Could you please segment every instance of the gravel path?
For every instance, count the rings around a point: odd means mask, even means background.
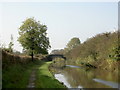
[[[35,88],[35,86],[36,74],[37,69],[33,69],[33,70],[29,79],[29,83],[27,87],[28,88]]]

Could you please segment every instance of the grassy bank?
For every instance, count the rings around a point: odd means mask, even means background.
[[[17,64],[13,64],[13,65],[8,67],[8,68],[3,70],[3,73],[2,86],[3,84],[2,88],[26,88],[28,84],[31,73],[33,69],[37,69],[36,71],[36,75],[35,88],[65,88],[65,86],[60,83],[60,82],[56,80],[50,72],[48,68],[48,66],[52,63],[50,62],[44,62],[40,61],[36,61],[25,65]]]
[[[118,44],[118,32],[108,32],[104,33],[98,34],[97,35],[88,39],[84,42],[79,45],[79,46],[72,49],[68,52],[64,53],[64,55],[67,59],[67,64],[73,64],[71,65],[75,64],[86,67],[86,66],[91,68],[92,67],[97,67],[97,69],[100,69],[113,72],[117,72],[118,74],[118,70],[119,68],[117,67],[120,67],[120,57],[119,59],[120,51],[120,46]]]
[[[34,58],[34,62],[31,62],[31,57],[27,56],[23,56],[17,55],[12,54],[5,51],[2,51],[2,58],[3,56],[2,61],[2,88],[27,88],[27,85],[28,87],[30,77],[33,70],[36,70],[36,75],[35,79],[36,77],[35,85],[36,87],[34,88],[65,88],[65,86],[63,85],[54,78],[50,72],[48,68],[48,66],[49,66],[51,62],[45,62],[40,60],[42,59]]]
[[[29,80],[29,77],[31,73],[33,66],[34,68],[34,63],[31,62],[31,63],[25,65],[17,64],[13,64],[7,68],[3,69],[2,72],[2,88],[26,88],[27,85]]]
[[[38,69],[40,70],[37,70],[36,74],[37,78],[36,76],[36,83],[35,81],[36,85],[36,88],[65,88],[65,86],[61,84],[58,80],[56,80],[50,72],[48,68],[48,66],[53,62],[44,62],[41,66],[40,65]]]

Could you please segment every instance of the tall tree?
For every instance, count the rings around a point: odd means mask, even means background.
[[[79,38],[75,37],[71,39],[68,43],[65,49],[66,53],[67,52],[80,45],[81,42],[80,42]]]
[[[19,36],[18,40],[21,44],[23,46],[24,52],[25,50],[30,53],[28,54],[32,56],[32,60],[33,62],[33,58],[34,54],[39,54],[39,53],[43,54],[47,54],[48,53],[47,49],[50,48],[49,39],[47,36],[46,30],[47,32],[47,26],[42,24],[38,21],[37,21],[33,18],[30,18],[26,19],[20,27],[19,30],[20,28],[19,32],[20,38]]]
[[[13,44],[14,46],[13,41],[13,35],[11,35],[11,40],[9,44],[9,48],[8,48],[10,52],[13,52]]]

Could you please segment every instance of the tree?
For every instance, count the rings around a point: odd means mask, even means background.
[[[114,47],[111,54],[108,56],[114,60],[120,60],[120,46],[119,45],[115,47]]]
[[[62,49],[56,49],[54,50],[53,51],[52,49],[51,54],[63,54],[64,52],[64,50]]]
[[[68,43],[65,49],[66,52],[67,50],[67,52],[80,45],[80,41],[79,38],[75,37],[71,39]]]
[[[49,38],[47,36],[47,32],[46,34],[47,28],[47,26],[42,24],[40,24],[40,22],[35,20],[34,18],[30,18],[26,19],[20,27],[19,30],[20,28],[19,32],[20,38],[19,36],[18,40],[21,44],[23,46],[24,52],[25,50],[30,53],[28,54],[32,56],[32,60],[33,62],[33,58],[34,54],[39,54],[39,53],[43,54],[47,54],[48,53],[47,49],[50,48],[49,42]]]
[[[13,35],[11,35],[11,41],[10,41],[8,49],[9,49],[9,52],[13,52],[13,44],[14,46],[13,41]]]

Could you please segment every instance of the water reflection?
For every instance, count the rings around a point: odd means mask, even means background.
[[[112,87],[113,88],[118,88],[118,83],[113,82],[109,81],[105,81],[100,79],[93,79],[94,81],[107,85]]]
[[[79,66],[67,65],[66,66],[74,68],[83,68]]]
[[[54,74],[55,78],[61,82],[64,82],[64,85],[69,88],[72,88],[70,84],[68,82],[64,76],[65,75],[59,74],[55,74],[55,76]]]
[[[81,68],[73,68],[74,66],[73,67],[66,65],[68,66],[63,69],[57,69],[56,71],[60,72],[56,74],[55,73],[55,78],[57,75],[57,79],[60,80],[62,81],[60,82],[66,82],[64,83],[67,87],[72,88],[82,88],[80,87],[87,88],[112,88],[110,87],[118,88],[118,86],[114,83],[116,82],[117,84],[118,80],[118,75],[116,75],[113,73],[108,72],[104,71],[101,71],[97,69],[90,70],[86,69],[88,70]],[[110,85],[111,83],[112,85],[112,86]],[[99,81],[102,80],[104,81]],[[106,82],[109,81],[111,82]]]

